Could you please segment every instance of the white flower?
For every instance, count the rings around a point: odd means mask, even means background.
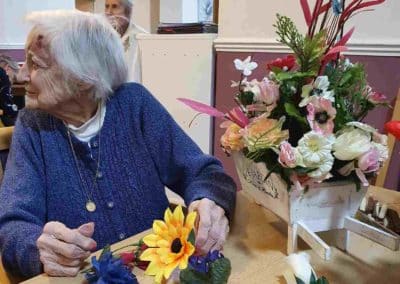
[[[371,142],[372,145],[376,147],[379,153],[379,162],[383,163],[384,162],[388,159],[388,147],[385,145],[379,143],[373,142]]]
[[[248,56],[244,61],[237,59],[234,60],[235,68],[240,71],[242,71],[242,75],[247,76],[251,75],[252,71],[258,67],[258,65],[256,62],[252,62],[251,60],[251,56]]]
[[[303,164],[308,168],[313,168],[317,169],[307,174],[309,176],[316,179],[323,179],[327,177],[329,173],[333,166],[334,158],[331,153],[333,143],[335,139],[333,135],[328,136],[326,137],[314,131],[311,131],[307,133],[299,140],[297,148],[303,158]]]
[[[311,275],[314,274],[316,280],[317,277],[310,264],[310,258],[308,254],[304,252],[300,252],[302,253],[295,254],[291,254],[286,258],[287,262],[291,268],[295,276],[296,277],[304,282],[304,283],[309,284],[311,279]]]
[[[343,130],[339,134],[333,146],[334,155],[338,160],[348,161],[353,160],[365,153],[371,148],[371,134],[363,130],[356,128],[351,127]]]
[[[362,123],[357,121],[354,121],[346,123],[347,126],[352,126],[363,130],[370,133],[374,133],[377,132],[377,129],[376,129],[371,126],[367,124]]]
[[[333,104],[335,100],[333,91],[328,91],[329,85],[330,84],[327,76],[320,76],[315,79],[315,80],[313,84],[305,85],[303,87],[301,96],[303,99],[299,104],[300,107],[303,107],[307,105],[312,99],[315,96],[321,97],[325,99],[330,100]]]
[[[244,85],[244,87],[243,91],[248,92],[252,92],[255,96],[255,97],[259,96],[260,92],[259,82],[260,83],[257,79],[255,79],[251,80],[253,81],[248,82],[247,79],[245,81],[244,79],[242,85]]]

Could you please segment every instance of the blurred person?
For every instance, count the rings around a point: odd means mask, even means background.
[[[105,5],[105,13],[109,21],[114,28],[120,35],[124,47],[125,59],[128,65],[128,81],[142,83],[141,70],[141,59],[139,47],[137,41],[136,35],[140,33],[148,33],[144,29],[134,24],[132,11],[133,7],[133,0],[106,0]]]
[[[0,117],[1,121],[4,126],[13,126],[15,122],[18,112],[18,107],[12,94],[12,85],[17,79],[17,74],[19,70],[19,64],[10,57],[2,54],[0,54],[0,108],[3,112]]]

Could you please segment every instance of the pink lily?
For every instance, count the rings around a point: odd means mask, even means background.
[[[223,118],[227,119],[235,123],[241,127],[242,128],[249,124],[249,120],[239,107],[236,107],[231,110],[227,113],[225,114],[217,109],[213,107],[207,105],[196,101],[184,98],[178,98],[178,100],[188,106],[194,110],[214,117]]]

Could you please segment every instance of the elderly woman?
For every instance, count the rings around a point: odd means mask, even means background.
[[[200,214],[195,247],[201,252],[221,248],[229,229],[227,216],[232,216],[235,200],[235,187],[231,178],[224,173],[220,163],[213,157],[203,154],[191,139],[182,131],[163,107],[143,86],[133,83],[126,83],[127,69],[123,56],[123,48],[117,34],[102,16],[70,11],[66,12],[44,12],[33,14],[29,19],[34,24],[26,43],[26,63],[20,72],[26,83],[27,99],[26,109],[20,112],[16,124],[8,163],[0,193],[0,237],[1,255],[4,266],[10,273],[30,277],[44,271],[50,275],[61,276],[72,276],[77,274],[83,261],[94,250],[128,237],[151,227],[153,220],[161,218],[169,203],[163,186],[167,186],[183,197],[190,210],[195,210]]]
[[[136,37],[137,33],[148,33],[144,29],[134,24],[132,16],[133,0],[106,0],[105,5],[105,13],[109,22],[120,35],[124,48],[125,59],[128,65],[128,81],[142,83],[141,72],[140,52]]]

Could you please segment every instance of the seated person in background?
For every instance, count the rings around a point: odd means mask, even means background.
[[[2,111],[0,118],[4,126],[13,126],[15,122],[18,112],[18,108],[15,103],[14,98],[11,91],[11,87],[12,83],[16,81],[16,76],[18,72],[19,68],[18,63],[14,61],[11,57],[4,55],[0,54],[0,108]]]
[[[135,34],[148,32],[134,24],[132,17],[133,0],[106,0],[105,5],[105,13],[109,21],[114,28],[120,34],[125,53],[125,59],[128,65],[128,81],[142,83],[141,72],[140,52]]]
[[[27,38],[26,49],[27,59],[18,76],[25,80],[27,94],[26,107],[20,111],[15,128],[8,162],[0,192],[0,247],[3,264],[8,272],[25,277],[31,277],[44,271],[52,276],[73,276],[77,274],[83,261],[92,251],[150,228],[154,219],[162,219],[165,210],[169,205],[163,186],[168,187],[183,197],[190,210],[197,210],[199,218],[199,224],[197,229],[196,248],[201,253],[221,248],[229,231],[228,216],[233,216],[236,192],[233,180],[225,174],[219,161],[211,156],[203,154],[194,142],[188,137],[156,99],[141,85],[134,83],[126,83],[127,67],[123,57],[123,47],[117,33],[102,16],[75,11],[35,12],[28,19],[34,25]]]

